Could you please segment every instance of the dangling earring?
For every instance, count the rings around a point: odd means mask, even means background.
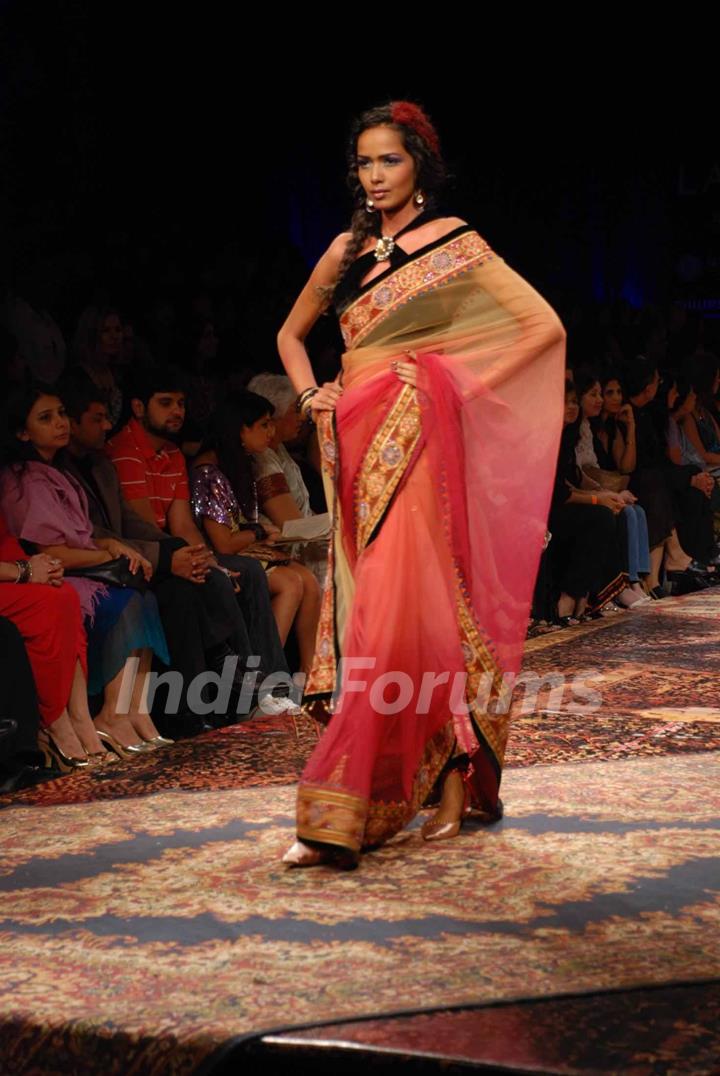
[[[369,198],[367,198],[365,206],[367,213],[371,213],[375,211],[375,206],[373,201]]]
[[[414,200],[415,204],[418,208],[422,208],[425,203],[425,198],[422,192],[418,190],[414,194]]]

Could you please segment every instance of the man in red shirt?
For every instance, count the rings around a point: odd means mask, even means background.
[[[185,416],[185,391],[178,387],[173,391],[156,391],[156,385],[168,380],[179,387],[181,383],[174,371],[162,371],[160,377],[147,378],[147,385],[139,388],[144,398],[136,395],[131,402],[133,417],[108,443],[107,451],[117,470],[123,495],[131,507],[145,520],[198,548],[199,563],[208,561],[210,554],[192,517],[186,464],[180,449],[170,440],[181,431]]]
[[[197,583],[217,582],[221,571],[192,516],[185,458],[171,439],[179,434],[185,419],[184,378],[180,372],[170,367],[151,369],[138,379],[130,400],[133,417],[107,444],[106,450],[116,469],[123,495],[131,509],[144,520],[170,535],[187,543],[187,554],[191,560],[190,580]],[[260,564],[251,558],[240,558],[242,562],[239,602],[254,651],[261,658],[265,672],[288,672],[273,617],[265,573]],[[281,712],[294,706],[289,698],[264,697],[262,707],[266,713]]]

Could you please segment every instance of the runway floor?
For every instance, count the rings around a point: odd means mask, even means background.
[[[139,1074],[227,1073],[254,1070],[338,1072],[407,1070],[578,1073],[711,1073],[720,1071],[719,666],[720,594],[712,591],[659,604],[530,641],[524,668],[544,682],[536,699],[519,694],[503,785],[506,818],[492,828],[470,823],[456,840],[425,846],[416,823],[349,873],[286,870],[279,859],[293,832],[294,783],[317,738],[313,724],[266,718],[205,735],[127,764],[110,765],[0,799],[0,1073]],[[598,708],[584,711],[582,687],[598,692]]]

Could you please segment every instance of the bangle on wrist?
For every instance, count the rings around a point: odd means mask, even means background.
[[[593,505],[597,505],[598,503],[598,496],[592,493],[591,498],[591,504]]]
[[[16,565],[18,570],[18,574],[15,581],[16,584],[22,584],[30,582],[32,578],[32,566],[29,560],[16,560]]]
[[[304,415],[306,418],[306,412],[309,411],[313,396],[316,395],[319,390],[318,386],[311,386],[302,391],[297,398],[295,406],[297,413]]]

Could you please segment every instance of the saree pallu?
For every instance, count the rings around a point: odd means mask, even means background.
[[[316,657],[306,687],[306,699],[334,697],[333,716],[305,770],[298,790],[297,831],[300,839],[358,851],[384,842],[414,817],[451,757],[462,756],[472,805],[492,818],[499,814],[498,792],[508,730],[509,692],[520,665],[532,590],[545,532],[562,419],[565,333],[553,309],[472,230],[424,252],[364,289],[340,316],[347,351],[343,357],[343,393],[334,415],[322,414],[319,426],[326,492],[333,522],[328,575],[317,638]],[[390,364],[411,354],[418,363],[418,390],[399,382]]]

